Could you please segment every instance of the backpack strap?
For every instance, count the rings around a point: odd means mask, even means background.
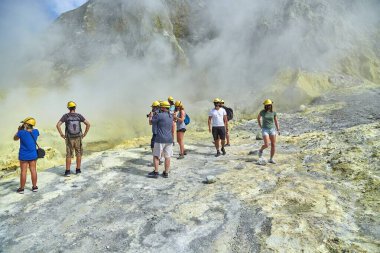
[[[37,144],[36,140],[33,135],[32,132],[29,132],[33,139],[37,147],[39,148],[41,147]]]

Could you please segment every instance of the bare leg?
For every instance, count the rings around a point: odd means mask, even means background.
[[[81,167],[81,156],[77,156],[76,159],[76,169],[80,169]]]
[[[177,132],[177,141],[179,145],[180,149],[180,155],[184,155],[184,132]]]
[[[275,153],[276,136],[277,135],[271,135],[269,136],[271,143],[271,147],[270,158],[272,159]]]
[[[225,140],[223,140],[225,139],[221,140],[221,145],[223,149],[225,145]]]
[[[269,141],[270,139],[268,135],[263,135],[263,139],[264,143],[260,149],[261,153],[264,149],[268,148],[269,144]]]
[[[35,159],[34,161],[30,161],[29,163],[29,167],[31,174],[31,178],[33,187],[36,187],[37,185],[37,177],[36,162],[37,162]]]
[[[230,145],[230,137],[229,132],[226,132],[226,145]]]
[[[219,139],[215,140],[215,147],[217,151],[219,151],[220,143],[219,144]]]
[[[71,166],[71,158],[66,158],[66,171],[69,171]]]
[[[168,173],[170,168],[170,156],[169,158],[165,158],[165,173]]]
[[[154,171],[157,172],[158,172],[159,162],[159,158],[156,156],[153,157],[154,165]]]
[[[20,188],[23,189],[24,189],[26,181],[26,176],[27,172],[28,162],[24,162],[20,161],[20,167],[21,171],[20,180]]]

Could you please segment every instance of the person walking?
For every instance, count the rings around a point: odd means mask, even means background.
[[[177,100],[175,103],[175,108],[174,119],[176,123],[176,125],[177,141],[179,145],[180,151],[179,157],[176,159],[183,159],[185,154],[184,141],[184,135],[186,131],[186,126],[185,121],[186,113],[184,109],[184,107],[181,101]]]
[[[147,115],[147,116],[149,120],[149,125],[152,125],[152,131],[151,146],[152,152],[153,150],[154,145],[156,134],[157,136],[157,131],[155,125],[152,124],[152,120],[153,116],[159,113],[159,109],[160,103],[159,101],[154,101],[151,106],[152,108],[151,112]]]
[[[164,178],[168,178],[168,174],[170,169],[170,159],[173,154],[173,145],[175,126],[173,116],[169,111],[170,105],[169,101],[165,101],[160,104],[160,110],[161,112],[156,115],[152,117],[152,124],[157,128],[157,134],[155,140],[153,151],[154,167],[154,171],[149,173],[147,176],[157,178],[159,174],[158,170],[159,162],[159,158],[164,155],[165,161],[165,170],[162,175]]]
[[[76,102],[70,101],[67,105],[69,112],[63,115],[56,125],[57,130],[62,138],[65,139],[66,149],[66,165],[65,176],[69,177],[71,173],[70,169],[71,165],[71,161],[74,156],[74,152],[75,150],[76,162],[76,174],[81,173],[81,161],[83,153],[82,139],[85,138],[90,128],[90,123],[80,114],[76,112]],[[61,129],[61,125],[65,122],[65,133],[64,135]],[[85,132],[82,134],[81,123],[85,123]]]
[[[213,102],[214,104],[214,108],[209,112],[208,123],[209,132],[212,132],[215,147],[217,151],[216,155],[215,156],[217,157],[221,155],[220,150],[219,152],[220,145],[221,143],[221,150],[223,155],[227,154],[226,153],[224,146],[225,146],[225,141],[226,131],[228,131],[228,124],[227,115],[226,111],[222,108],[221,107],[220,100],[219,98],[215,98]]]
[[[280,130],[276,112],[274,111],[273,110],[273,102],[269,99],[267,99],[263,102],[264,106],[264,110],[260,111],[257,118],[258,124],[262,131],[262,135],[264,143],[258,152],[259,158],[262,158],[264,149],[268,148],[269,146],[269,142],[270,140],[271,144],[270,158],[268,162],[271,163],[276,164],[276,163],[273,159],[275,152],[276,139],[276,135],[275,126],[279,136],[280,134]],[[261,121],[262,118],[262,123]]]
[[[23,194],[26,182],[27,168],[29,167],[31,173],[32,187],[33,192],[38,192],[37,179],[37,168],[36,170],[38,154],[37,156],[36,143],[39,135],[39,131],[37,129],[33,129],[36,124],[36,119],[29,117],[21,121],[22,125],[18,127],[18,130],[13,139],[16,141],[20,140],[19,157],[21,173],[20,176],[20,186],[17,190],[17,193]]]

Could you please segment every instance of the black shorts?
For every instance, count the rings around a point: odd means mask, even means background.
[[[151,139],[151,147],[153,150],[155,141],[156,135],[156,134],[153,134],[152,138]]]
[[[177,130],[177,132],[186,132],[186,129],[184,128]]]
[[[226,134],[226,130],[224,126],[219,126],[221,127],[212,127],[212,133],[214,140],[221,139],[221,140],[225,140]]]

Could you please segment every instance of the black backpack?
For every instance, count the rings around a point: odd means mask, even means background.
[[[228,122],[229,121],[233,119],[233,109],[228,107],[222,107],[226,110]]]
[[[66,133],[68,136],[69,137],[78,137],[82,135],[81,125],[81,121],[80,117],[76,114],[69,113],[68,115],[67,113],[66,128]]]

